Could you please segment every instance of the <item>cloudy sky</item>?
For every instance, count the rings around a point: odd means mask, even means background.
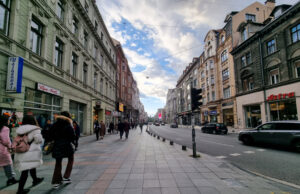
[[[169,88],[175,88],[178,77],[182,74],[183,69],[192,61],[193,57],[199,56],[203,49],[203,41],[206,34],[210,29],[218,29],[224,27],[224,19],[226,15],[232,11],[239,11],[254,2],[254,0],[96,0],[97,4],[108,29],[112,37],[120,41],[129,62],[129,65],[140,90],[140,98],[145,107],[146,112],[150,115],[155,114],[158,108],[163,108],[165,104],[167,92]],[[276,0],[276,4],[294,4],[300,0]],[[265,0],[257,0],[259,2],[264,4]]]

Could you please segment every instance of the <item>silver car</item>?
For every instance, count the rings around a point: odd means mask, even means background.
[[[259,126],[255,129],[242,131],[239,134],[239,135],[238,139],[244,143],[244,144],[249,145],[256,143],[277,144],[277,145],[290,146],[296,150],[296,151],[300,152],[300,121],[274,121],[272,122],[268,122]]]

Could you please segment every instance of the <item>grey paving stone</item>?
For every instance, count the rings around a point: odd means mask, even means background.
[[[144,168],[132,168],[131,173],[134,173],[132,174],[137,173],[137,174],[140,173],[144,173]]]
[[[213,184],[205,179],[191,179],[195,186],[199,187],[204,186],[213,186]]]
[[[199,190],[195,187],[189,187],[185,188],[179,188],[181,194],[200,194]]]
[[[142,188],[125,188],[123,192],[123,194],[142,194]]]
[[[202,173],[187,173],[188,176],[192,179],[200,179],[205,178],[200,174]]]
[[[161,190],[162,194],[180,194],[180,192],[178,188],[161,188]]]
[[[150,179],[146,180],[148,179],[145,179],[143,184],[143,188],[155,188],[160,187],[160,185],[159,180]]]
[[[170,173],[160,173],[158,175],[160,180],[161,179],[173,179],[174,178],[172,174]]]
[[[191,180],[183,178],[184,179],[175,178],[176,184],[177,182],[178,187],[194,187],[195,186]]]
[[[127,173],[120,174],[122,173],[118,174],[115,174],[117,175],[113,178],[116,180],[127,180],[129,178],[129,174]]]
[[[213,173],[201,173],[202,177],[206,179],[219,179],[219,177]]]
[[[143,188],[142,194],[161,194],[161,189],[159,188]]]
[[[128,180],[126,186],[126,188],[142,188],[143,186],[143,182],[145,181],[138,179],[134,179],[132,180]]]
[[[159,180],[161,188],[162,187],[166,187],[173,188],[177,187],[177,185],[174,179],[161,179],[163,180]]]
[[[114,188],[110,188],[106,190],[105,193],[106,194],[121,194],[122,193],[124,189],[123,188],[119,189]]]
[[[118,189],[123,188],[126,186],[127,180],[114,180],[110,183],[109,188],[111,189],[120,188]]]
[[[82,189],[87,189],[91,187],[91,185],[95,182],[93,181],[81,181],[77,184],[76,185],[74,188],[79,190]]]
[[[172,173],[174,178],[184,178],[188,179],[189,178],[187,174],[185,173]]]
[[[137,173],[133,174],[133,173],[129,175],[129,180],[138,179],[143,179],[143,174],[135,174]]]
[[[144,175],[144,179],[158,179],[158,173],[145,173]]]
[[[208,187],[202,186],[204,187],[198,187],[198,191],[199,190],[201,194],[203,193],[204,194],[220,194],[220,191],[213,187]]]

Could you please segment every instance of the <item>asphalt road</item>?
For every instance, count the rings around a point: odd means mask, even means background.
[[[238,141],[238,134],[218,135],[202,133],[199,129],[196,129],[196,139],[197,151],[229,161],[234,165],[242,169],[280,180],[295,184],[300,186],[300,154],[283,148],[275,148],[263,146],[247,146]],[[185,145],[190,148],[192,147],[192,130],[188,128],[170,128],[168,125],[164,126],[158,126],[150,125],[150,132],[151,130],[162,137],[172,140],[181,145]]]

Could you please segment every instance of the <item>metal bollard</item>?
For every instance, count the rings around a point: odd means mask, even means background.
[[[157,139],[160,139],[159,135],[158,137],[157,135]]]
[[[162,141],[165,142],[165,138],[164,137]]]
[[[182,150],[186,151],[186,149],[187,151],[186,146],[182,145]]]
[[[173,141],[170,141],[170,145],[173,145]]]

